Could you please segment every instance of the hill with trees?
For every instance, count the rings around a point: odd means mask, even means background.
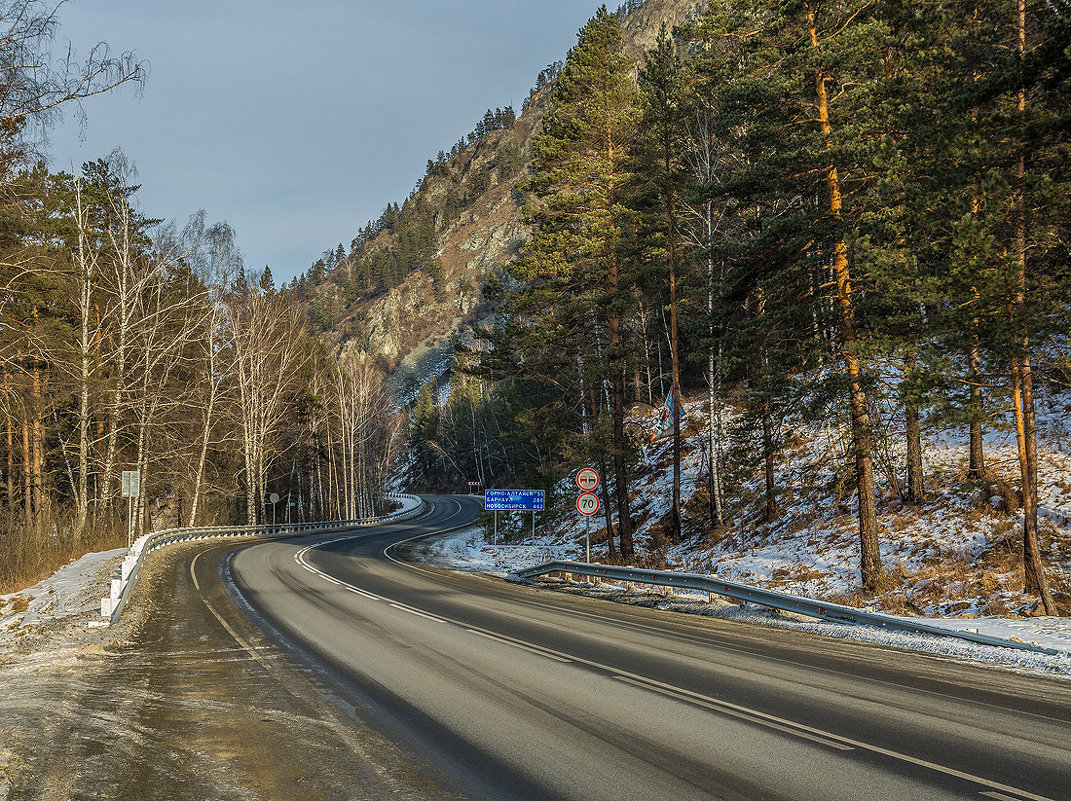
[[[307,309],[313,329],[331,346],[369,353],[392,371],[404,363],[399,379],[409,397],[415,394],[414,377],[441,370],[454,344],[491,312],[482,291],[488,277],[516,256],[531,234],[521,210],[526,198],[516,185],[528,175],[532,136],[538,132],[562,62],[554,61],[541,71],[521,108],[489,108],[469,134],[427,161],[425,174],[405,201],[388,203],[380,217],[361,226],[348,242],[328,249],[284,290]],[[641,53],[663,24],[671,27],[688,20],[702,4],[680,0],[631,1],[617,9],[632,52]]]

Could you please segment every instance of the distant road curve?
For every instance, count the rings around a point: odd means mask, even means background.
[[[1071,683],[1022,676],[874,646],[632,607],[514,585],[488,578],[406,562],[407,540],[471,523],[481,508],[476,497],[428,496],[428,512],[412,521],[371,529],[250,545],[224,554],[220,573],[250,617],[327,679],[337,703],[350,704],[408,753],[416,769],[445,792],[480,799],[799,799],[828,801],[870,799],[1071,799]]]

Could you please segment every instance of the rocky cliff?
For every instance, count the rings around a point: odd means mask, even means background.
[[[522,198],[516,185],[528,172],[531,136],[538,131],[550,97],[551,83],[533,93],[520,116],[508,128],[488,131],[461,147],[456,146],[444,163],[429,162],[429,171],[400,212],[432,214],[437,251],[426,263],[408,265],[406,277],[389,290],[355,295],[343,290],[356,268],[354,254],[336,264],[308,294],[311,303],[326,312],[320,315],[323,339],[336,350],[357,349],[374,355],[395,373],[402,391],[448,368],[454,342],[490,313],[481,294],[489,273],[515,257],[529,236],[521,214]],[[638,60],[654,43],[663,24],[668,29],[698,15],[704,4],[695,0],[648,0],[630,4],[632,10],[621,18],[627,48]],[[384,230],[361,246],[365,254],[391,247],[397,232]]]

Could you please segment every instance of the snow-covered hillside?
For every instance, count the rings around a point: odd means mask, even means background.
[[[918,507],[899,500],[892,477],[904,458],[891,447],[885,458],[891,470],[883,475],[879,458],[879,525],[883,565],[888,573],[882,594],[870,603],[886,611],[930,616],[1027,612],[1035,600],[1022,594],[1021,521],[997,493],[1019,485],[1014,431],[988,431],[985,444],[991,482],[968,482],[965,478],[967,458],[966,431],[944,431],[926,438],[924,452],[928,500]],[[798,427],[791,435],[787,459],[778,464],[776,480],[782,516],[768,524],[745,506],[721,533],[704,534],[696,516],[704,511],[688,501],[701,474],[698,432],[689,427],[683,491],[693,537],[680,545],[664,545],[658,526],[668,509],[670,444],[666,439],[649,447],[642,458],[647,477],[638,492],[637,506],[644,521],[640,529],[648,558],[692,571],[709,572],[798,594],[849,602],[856,601],[859,588],[857,524],[853,508],[838,503],[830,490],[844,445],[832,430]],[[1066,612],[1071,581],[1071,456],[1063,423],[1071,398],[1056,397],[1041,411],[1039,493],[1042,544],[1050,581]],[[743,484],[745,496],[760,497],[757,477]],[[702,420],[702,404],[689,403],[689,419]]]

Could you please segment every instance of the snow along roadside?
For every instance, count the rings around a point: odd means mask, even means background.
[[[71,627],[83,629],[99,623],[100,588],[108,584],[110,576],[116,571],[127,552],[126,547],[107,551],[87,554],[31,587],[6,595],[0,595],[0,663],[13,653],[29,649],[55,631]]]
[[[952,630],[969,630],[1001,638],[1028,642],[1059,651],[1056,656],[972,643],[943,637],[889,631],[869,626],[815,620],[719,599],[708,601],[705,593],[682,591],[666,596],[660,588],[637,586],[629,592],[619,583],[605,582],[597,586],[585,583],[560,584],[562,588],[585,595],[672,611],[683,612],[800,631],[940,655],[965,661],[986,663],[1020,672],[1071,678],[1071,620],[1057,617],[944,619],[926,618],[912,619]],[[480,572],[502,577],[515,570],[555,559],[576,559],[577,555],[572,545],[492,545],[485,542],[483,527],[476,525],[441,537],[428,539],[414,553],[430,563],[453,569]]]

